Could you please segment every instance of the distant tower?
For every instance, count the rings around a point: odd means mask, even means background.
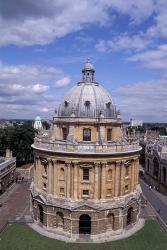
[[[39,130],[43,129],[42,128],[42,124],[41,119],[38,115],[35,119],[34,126],[33,125],[34,129]]]

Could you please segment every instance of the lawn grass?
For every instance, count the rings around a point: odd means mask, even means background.
[[[161,229],[158,223],[154,220],[146,220],[145,227],[133,236],[128,239],[99,244],[76,244],[66,243],[56,240],[52,239],[42,236],[30,228],[26,225],[15,224],[7,227],[5,231],[0,235],[1,240],[0,241],[0,250],[52,250],[50,249],[59,250],[111,250],[109,249],[116,250],[163,250],[167,249],[167,237],[165,233]]]

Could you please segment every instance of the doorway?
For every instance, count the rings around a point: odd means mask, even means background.
[[[80,216],[79,221],[79,234],[91,234],[91,217],[89,215],[85,214],[84,214]]]

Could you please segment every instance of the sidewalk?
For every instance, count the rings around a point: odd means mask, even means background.
[[[8,193],[4,193],[2,197],[0,198],[0,202],[2,205],[2,207],[0,207],[0,228],[4,228],[2,227],[9,221],[16,221],[25,220],[25,218],[29,218],[30,216],[29,206],[30,202],[29,193],[29,185],[31,185],[27,182],[23,182],[25,183],[17,183],[12,189],[8,190]]]

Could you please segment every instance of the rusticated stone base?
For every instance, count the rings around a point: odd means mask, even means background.
[[[114,207],[112,201],[106,204],[101,202],[101,206],[97,206],[97,202],[89,204],[89,202],[82,202],[82,204],[76,202],[74,206],[63,206],[63,201],[60,205],[59,199],[57,202],[58,206],[55,201],[54,205],[47,202],[44,197],[35,196],[34,197],[32,193],[32,211],[35,223],[36,223],[47,230],[53,230],[56,234],[65,235],[68,237],[76,238],[83,234],[88,234],[92,236],[97,236],[106,233],[111,232],[111,234],[116,234],[122,233],[122,231],[133,227],[137,223],[139,219],[140,207],[140,197],[136,198],[129,198],[127,203],[120,205],[120,202],[114,203]],[[83,214],[86,215],[87,221],[81,222]]]

